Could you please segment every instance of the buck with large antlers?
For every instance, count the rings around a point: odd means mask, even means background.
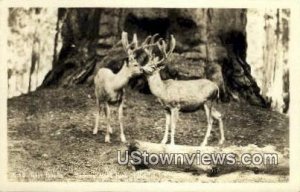
[[[211,132],[213,121],[214,119],[218,120],[221,137],[218,144],[222,144],[225,140],[221,115],[213,106],[214,102],[219,98],[219,88],[215,83],[207,79],[189,80],[162,80],[159,71],[165,66],[163,63],[172,53],[177,42],[172,34],[171,37],[168,53],[166,50],[167,45],[164,40],[160,39],[156,43],[163,56],[162,59],[152,54],[152,49],[147,49],[146,51],[150,59],[148,63],[142,68],[147,78],[150,89],[153,95],[155,95],[166,110],[166,124],[164,136],[161,142],[164,145],[168,140],[168,134],[170,126],[171,128],[171,139],[170,144],[175,144],[174,139],[176,124],[176,122],[179,116],[179,112],[193,112],[202,108],[205,111],[207,119],[207,129],[206,134],[201,146],[207,145],[207,142]]]
[[[100,112],[104,110],[105,118],[106,116],[107,129],[105,137],[105,142],[110,142],[110,134],[112,133],[111,122],[111,115],[110,108],[113,104],[118,106],[118,112],[120,128],[120,137],[122,142],[126,142],[123,127],[123,116],[124,92],[124,88],[127,84],[130,78],[136,75],[142,74],[142,70],[140,65],[137,60],[138,55],[137,54],[138,50],[151,49],[150,46],[154,46],[156,44],[149,44],[150,36],[145,40],[139,48],[136,34],[134,34],[132,42],[129,45],[128,40],[128,36],[126,32],[122,32],[122,43],[123,47],[127,54],[128,58],[124,63],[120,71],[115,75],[110,69],[106,68],[101,68],[97,73],[94,79],[97,110],[98,110],[96,115],[95,126],[93,130],[93,134],[97,134],[100,117]]]

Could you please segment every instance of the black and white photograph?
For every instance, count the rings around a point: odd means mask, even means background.
[[[2,141],[8,154],[4,153],[6,161],[4,176],[8,183],[77,183],[109,183],[113,184],[148,183],[193,183],[197,184],[236,183],[263,183],[290,184],[293,171],[290,160],[299,145],[291,143],[292,129],[299,129],[290,117],[295,115],[296,104],[291,93],[297,85],[291,83],[293,56],[295,52],[291,36],[295,23],[292,19],[295,9],[290,6],[262,6],[233,8],[227,7],[187,6],[135,6],[133,1],[130,6],[106,6],[99,3],[92,6],[71,6],[61,5],[56,1],[56,5],[41,4],[5,6],[1,7],[3,40],[1,46],[5,72],[6,104],[6,127]],[[119,188],[128,192],[134,188]],[[101,188],[107,191],[111,188]]]

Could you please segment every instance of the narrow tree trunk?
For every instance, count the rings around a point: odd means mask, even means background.
[[[35,15],[34,16],[34,23],[35,29],[33,35],[32,47],[31,58],[31,62],[29,74],[28,92],[30,92],[32,88],[32,77],[34,76],[34,72],[36,73],[35,80],[36,80],[36,84],[34,86],[35,89],[38,85],[38,74],[40,62],[40,50],[41,52],[40,40],[39,33],[38,35],[37,28],[38,28],[40,23],[39,14]],[[37,7],[37,9],[35,9],[35,12],[39,12],[40,11]]]

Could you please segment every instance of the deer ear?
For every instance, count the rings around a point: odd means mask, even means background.
[[[159,58],[158,56],[155,56],[153,60],[154,62],[158,62]]]
[[[158,69],[159,71],[165,68],[165,65],[161,65],[163,66],[159,66]]]

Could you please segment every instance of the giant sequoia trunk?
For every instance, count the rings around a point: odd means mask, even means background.
[[[261,97],[259,88],[251,75],[250,68],[245,59],[247,46],[245,34],[246,24],[246,10],[240,9],[128,9],[59,9],[58,25],[61,23],[62,28],[57,30],[62,35],[63,42],[62,49],[55,58],[53,64],[53,68],[46,77],[42,86],[57,85],[70,86],[82,83],[92,83],[93,76],[100,67],[109,67],[116,73],[122,65],[122,61],[126,56],[119,42],[122,30],[126,31],[130,34],[137,33],[138,37],[140,41],[150,34],[159,33],[162,37],[167,38],[170,34],[174,34],[177,42],[173,57],[169,62],[167,68],[161,72],[162,78],[186,79],[205,78],[210,79],[218,84],[221,90],[221,99],[224,101],[229,101],[231,97],[237,100],[241,98],[252,104],[267,107],[265,100]],[[147,92],[147,83],[141,76],[131,82],[131,85],[143,92]]]

